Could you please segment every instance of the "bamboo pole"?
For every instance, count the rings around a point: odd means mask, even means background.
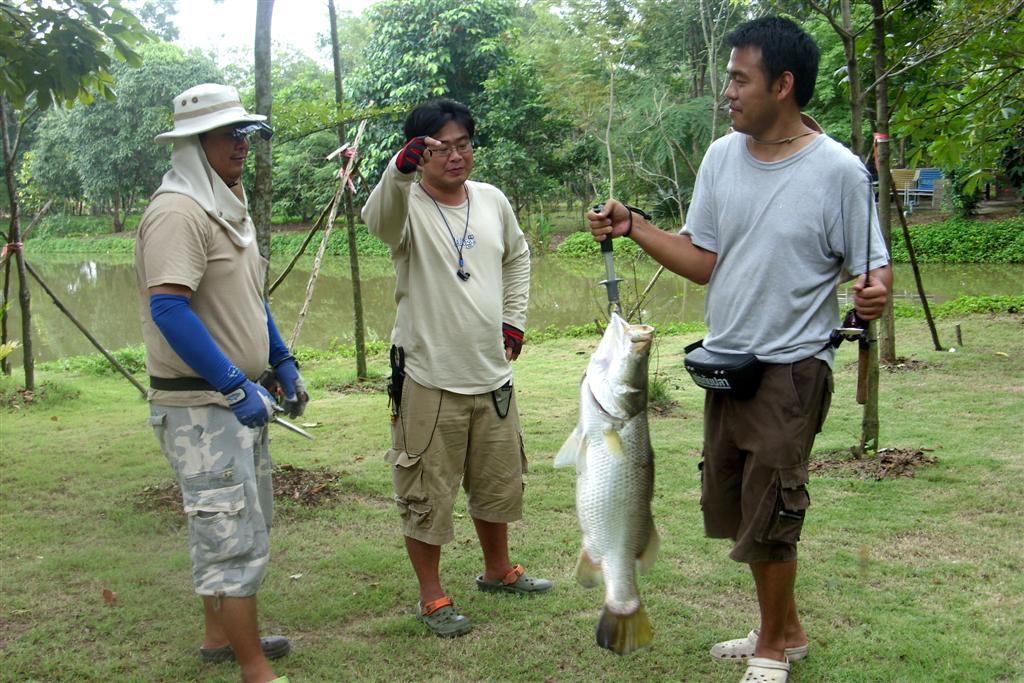
[[[324,219],[333,205],[334,198],[326,205],[312,227],[308,232],[298,251],[293,256],[290,262],[270,287],[268,291],[268,295],[273,293],[276,288],[280,285],[291,271],[298,260],[305,252],[315,233],[321,226]]]
[[[317,252],[306,290],[305,298],[297,318],[295,327],[288,345],[290,349],[294,349],[310,305],[319,271],[334,224],[342,194],[346,191],[355,161],[356,156],[354,153],[348,160],[340,175],[338,189],[334,196],[324,230],[324,234]],[[357,149],[366,127],[367,119],[360,122],[352,148]]]
[[[926,296],[920,271],[907,222],[895,183],[892,179],[891,169],[889,169],[891,193],[897,207],[897,211],[901,224],[908,255],[912,268],[918,293],[923,306],[935,350],[942,352],[943,348],[939,340],[937,331]]]
[[[65,314],[94,346],[106,357],[109,362],[139,390],[143,398],[147,398],[147,391],[102,345],[75,317],[31,266],[26,260],[25,265],[28,272],[49,296],[60,311]]]

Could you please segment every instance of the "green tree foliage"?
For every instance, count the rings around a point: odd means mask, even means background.
[[[514,60],[503,65],[485,82],[477,110],[478,130],[477,135],[483,144],[475,157],[479,178],[499,186],[510,198],[518,214],[532,201],[545,196],[557,187],[558,180],[567,170],[565,160],[559,156],[572,131],[571,124],[551,110],[535,85],[539,76],[532,62]]]
[[[325,159],[338,145],[334,126],[336,114],[332,96],[333,84],[330,71],[300,51],[294,50],[279,50],[274,53],[271,63],[274,98],[273,179],[275,216],[308,222],[317,216],[336,190],[336,180],[333,175],[338,165]],[[245,185],[251,187],[250,169],[247,169]],[[243,93],[243,99],[251,98],[251,88]]]
[[[111,207],[115,229],[121,229],[124,214],[129,211],[134,199],[152,193],[169,167],[169,148],[153,144],[154,136],[172,127],[171,102],[175,95],[196,84],[219,81],[222,75],[211,61],[197,52],[187,53],[175,46],[165,43],[153,43],[139,49],[143,62],[139,69],[117,64],[112,70],[118,95],[115,101],[97,100],[88,105],[77,104],[67,113],[55,113],[46,117],[39,128],[42,154],[33,157],[31,172],[33,181],[50,188],[59,196],[74,184],[69,174],[76,175],[86,198],[92,203]],[[63,158],[68,166],[56,168]]]
[[[0,3],[0,93],[17,109],[23,107],[33,94],[37,106],[44,110],[54,102],[69,104],[77,100],[83,103],[90,103],[96,93],[108,99],[114,98],[112,68],[118,59],[137,66],[142,59],[133,49],[147,39],[147,33],[136,17],[124,9],[118,0],[53,0],[48,2]]]
[[[156,36],[165,41],[173,41],[178,39],[179,31],[172,18],[177,14],[176,0],[144,0],[134,11],[143,25]]]
[[[412,107],[431,97],[446,96],[462,102],[474,110],[486,79],[509,60],[512,23],[516,5],[512,0],[384,0],[372,6],[366,14],[370,24],[370,39],[364,54],[364,60],[348,86],[358,107],[366,107],[371,103],[390,112],[390,116],[379,119],[368,129],[362,145],[363,171],[372,186],[383,164],[398,148],[402,141],[401,127],[406,114]]]
[[[70,116],[66,109],[55,108],[46,112],[39,124],[31,151],[27,153],[19,178],[19,184],[27,208],[36,208],[50,198],[65,202],[76,202],[83,196],[82,181],[75,167],[73,150],[69,142],[72,138],[72,132],[69,127]]]
[[[948,169],[966,169],[962,190],[969,195],[981,184],[992,180],[996,172],[1008,170],[1002,162],[1013,158],[1012,148],[1020,146],[1020,132],[1024,127],[1024,20],[1020,0],[955,0],[937,4],[934,13],[919,15],[905,11],[896,17],[896,25],[914,30],[906,41],[896,46],[903,54],[901,64],[903,91],[893,110],[893,131],[910,142],[908,165],[934,165]]]

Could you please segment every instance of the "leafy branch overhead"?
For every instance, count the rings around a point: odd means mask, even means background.
[[[109,100],[114,98],[112,67],[117,58],[137,67],[142,61],[135,48],[150,39],[150,34],[133,15],[125,10],[119,0],[56,0],[44,4],[39,2],[17,3],[17,8],[6,2],[0,3],[0,94],[15,108],[22,108],[34,93],[37,107],[45,110],[53,104],[69,105],[76,101],[86,104],[92,103],[96,94]]]

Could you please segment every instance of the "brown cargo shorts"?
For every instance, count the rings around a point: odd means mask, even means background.
[[[795,561],[797,556],[797,545],[810,499],[807,488],[809,457],[815,436],[821,429],[829,408],[833,389],[832,371],[826,362],[813,357],[790,364],[766,364],[760,388],[752,398],[741,401],[719,392],[708,392],[705,400],[704,453],[700,465],[702,476],[701,504],[706,536],[713,538],[731,538],[736,542],[729,556],[738,562]]]
[[[524,479],[527,467],[519,418],[514,392],[505,418],[499,418],[491,393],[465,395],[424,387],[407,376],[404,381],[399,415],[392,425],[392,446],[384,458],[391,465],[396,504],[401,515],[401,527],[404,535],[432,545],[442,545],[454,539],[453,509],[460,484],[466,490],[468,511],[473,518],[498,524],[521,520]]]

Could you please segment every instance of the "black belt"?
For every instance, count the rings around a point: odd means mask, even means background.
[[[172,391],[218,391],[215,387],[205,380],[197,377],[165,378],[149,376],[150,387],[157,390]]]

